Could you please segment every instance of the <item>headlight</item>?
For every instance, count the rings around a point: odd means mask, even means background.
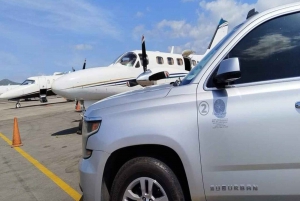
[[[87,159],[87,158],[91,157],[93,151],[86,148],[88,139],[91,135],[96,134],[99,129],[101,124],[101,120],[96,120],[98,121],[85,121],[83,122],[82,133],[82,142],[83,158]]]
[[[100,121],[89,121],[91,122],[86,122],[87,133],[90,134],[88,133],[93,133],[97,131],[98,131],[100,123]]]

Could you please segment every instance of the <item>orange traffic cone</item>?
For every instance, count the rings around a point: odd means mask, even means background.
[[[80,112],[81,110],[81,106],[79,100],[76,106],[76,111]]]
[[[12,144],[11,148],[12,147],[18,147],[23,145],[21,141],[20,134],[18,126],[18,122],[16,116],[14,119],[13,137]]]

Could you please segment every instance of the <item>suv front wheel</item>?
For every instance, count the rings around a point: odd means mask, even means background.
[[[148,157],[139,157],[130,160],[123,165],[118,172],[115,178],[112,186],[111,193],[112,201],[179,201],[184,201],[184,197],[181,186],[176,176],[170,168],[166,164],[161,161],[154,158]]]

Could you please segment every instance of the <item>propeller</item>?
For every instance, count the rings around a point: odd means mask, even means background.
[[[144,72],[147,71],[147,56],[146,52],[145,39],[144,34],[142,37],[142,60],[143,68]]]
[[[157,73],[156,73],[150,76],[149,77],[149,81],[156,81],[162,79],[164,79],[169,77],[169,73],[166,71],[162,71]]]
[[[149,69],[147,69],[148,60],[147,59],[146,49],[145,42],[145,38],[143,34],[142,39],[142,56],[141,58],[144,72],[141,74],[135,79],[127,81],[127,85],[128,87],[132,87],[138,85],[144,86],[153,85],[155,81],[169,77],[169,73],[167,71],[163,71],[152,74],[152,71]]]
[[[86,58],[83,65],[83,68],[81,69],[85,69],[86,67]]]
[[[82,67],[83,71],[86,67],[86,58],[83,65],[83,69]],[[75,70],[72,66],[72,72],[75,72]]]

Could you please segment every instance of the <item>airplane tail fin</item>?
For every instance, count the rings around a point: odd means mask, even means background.
[[[174,46],[172,46],[171,49],[171,54],[175,53],[174,52]]]
[[[212,49],[217,43],[223,39],[223,37],[227,35],[228,31],[228,22],[222,18],[221,19],[217,27],[210,43],[207,49],[208,50]]]

